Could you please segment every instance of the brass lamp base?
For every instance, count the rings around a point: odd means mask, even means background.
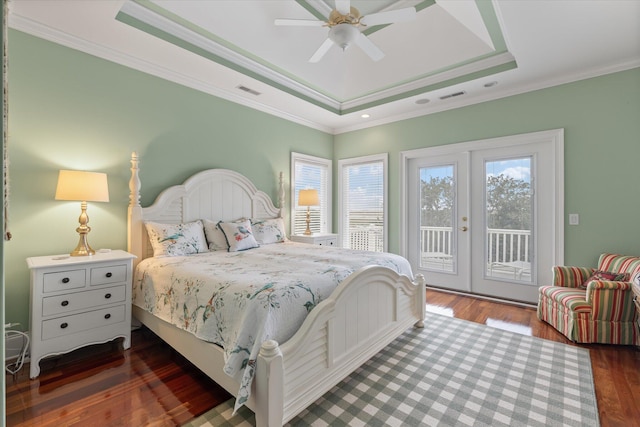
[[[87,236],[91,229],[87,224],[89,220],[88,216],[86,212],[87,207],[86,200],[81,203],[81,214],[79,218],[80,226],[76,230],[80,235],[78,244],[74,250],[70,254],[70,256],[87,256],[94,255],[95,251],[90,247],[87,240]]]
[[[91,228],[87,227],[87,232],[81,232],[79,227],[77,230],[80,234],[79,242],[75,249],[70,253],[70,256],[89,256],[95,254],[95,250],[92,249],[88,243],[87,239],[87,235]]]
[[[311,208],[307,207],[306,222],[306,227],[307,225],[305,232],[302,234],[307,235],[312,235],[312,233],[310,229],[310,209]]]

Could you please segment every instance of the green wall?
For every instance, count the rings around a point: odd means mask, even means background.
[[[9,140],[11,183],[10,225],[14,238],[3,247],[6,261],[6,321],[28,324],[29,277],[25,257],[68,252],[76,246],[79,203],[53,201],[58,169],[73,168],[108,172],[111,202],[89,204],[90,242],[94,248],[126,248],[126,209],[128,201],[129,157],[134,149],[141,155],[142,204],[147,206],[165,186],[179,183],[195,172],[212,167],[226,167],[244,173],[275,199],[278,172],[283,170],[288,181],[291,150],[333,160],[389,152],[390,252],[399,251],[399,153],[405,150],[559,128],[565,128],[565,213],[580,213],[580,226],[565,226],[565,257],[566,263],[592,265],[602,250],[640,255],[638,216],[640,209],[640,186],[637,163],[640,156],[640,68],[445,112],[333,136],[228,102],[16,31],[10,31]]]
[[[565,263],[576,265],[595,266],[599,254],[604,251],[640,255],[640,176],[638,162],[640,158],[640,68],[586,80],[467,107],[339,135],[335,137],[334,151],[335,160],[389,151],[389,250],[396,253],[399,248],[399,187],[400,152],[406,150],[560,128],[565,128],[565,213],[580,213],[580,226],[569,226],[565,217]]]
[[[28,325],[29,272],[24,259],[30,256],[68,253],[76,246],[80,203],[54,201],[58,169],[77,169],[106,172],[109,180],[110,203],[89,203],[88,212],[92,229],[88,239],[93,248],[126,248],[126,226],[131,152],[135,150],[141,156],[142,206],[150,204],[164,187],[181,183],[194,172],[215,167],[229,168],[244,174],[277,201],[278,172],[283,171],[288,184],[291,151],[329,158],[333,158],[333,136],[230,102],[12,30],[9,35],[9,118],[9,143],[11,183],[11,201],[9,219],[13,239],[5,245],[6,268],[6,320]]]

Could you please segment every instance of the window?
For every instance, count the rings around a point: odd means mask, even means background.
[[[339,182],[340,208],[339,216],[340,224],[340,242],[342,247],[361,250],[367,250],[380,252],[386,251],[387,245],[386,239],[387,233],[387,186],[386,182],[387,168],[387,153],[383,154],[342,160],[339,161],[340,178]]]
[[[332,231],[331,224],[331,183],[332,161],[327,159],[296,153],[292,153],[291,162],[291,191],[292,197],[291,220],[291,235],[303,234],[306,228],[306,219],[307,209],[310,209],[310,230],[315,233],[327,233]],[[305,189],[314,189],[318,191],[320,206],[298,206],[298,197],[299,191]]]

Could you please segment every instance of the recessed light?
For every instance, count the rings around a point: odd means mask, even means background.
[[[423,98],[415,101],[416,104],[421,105],[426,104],[430,102],[430,100],[425,98]]]
[[[485,83],[484,86],[485,88],[489,88],[494,86],[498,84],[498,82],[497,81],[493,81],[491,82]]]
[[[366,114],[362,114],[361,117],[364,118],[369,118],[370,116],[371,115],[364,113]]]

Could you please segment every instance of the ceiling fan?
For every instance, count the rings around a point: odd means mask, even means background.
[[[275,19],[275,25],[282,26],[326,26],[330,28],[327,40],[319,47],[308,61],[313,63],[318,62],[329,50],[335,44],[344,51],[353,43],[357,44],[372,60],[378,61],[384,57],[384,53],[368,38],[358,29],[361,27],[388,24],[406,21],[416,18],[416,11],[414,7],[380,12],[362,16],[358,10],[350,5],[350,0],[335,0],[335,9],[331,11],[327,21],[315,20],[287,19]]]

